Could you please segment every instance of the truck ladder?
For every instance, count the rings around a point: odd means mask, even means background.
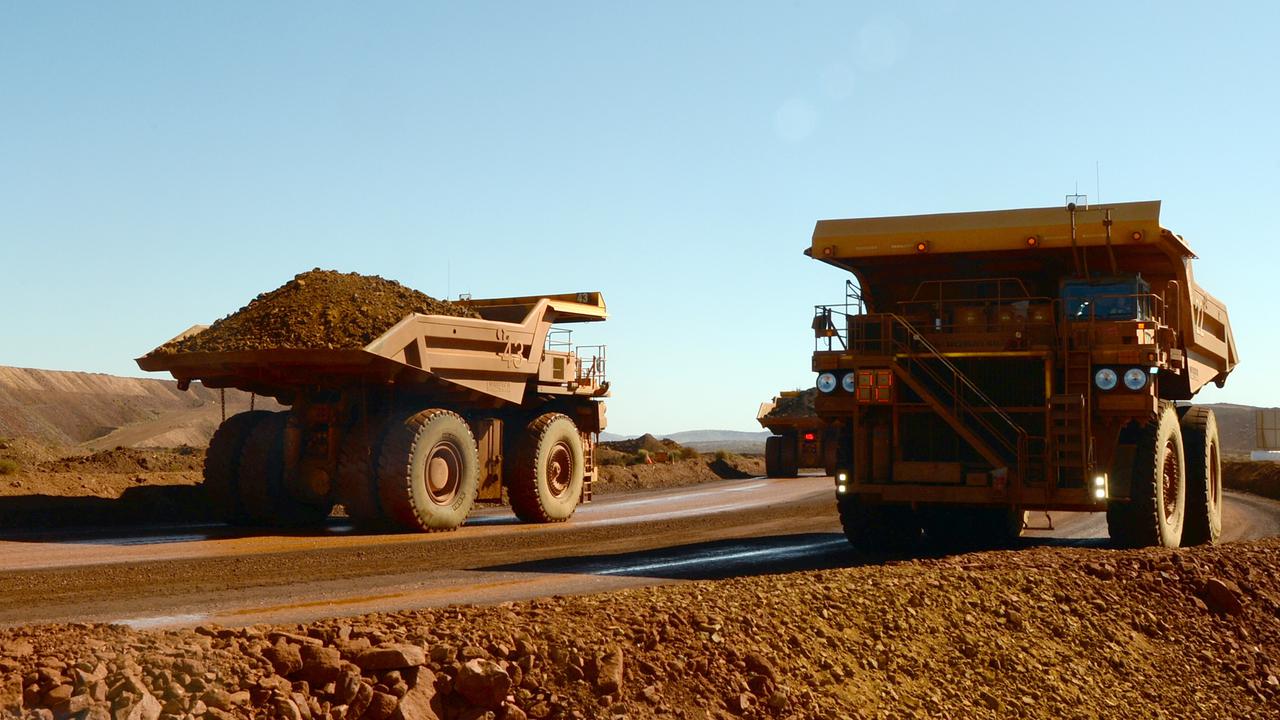
[[[1089,402],[1091,395],[1091,356],[1088,351],[1067,349],[1064,353],[1063,392],[1051,396],[1049,411],[1052,445],[1057,487],[1084,487],[1086,474],[1093,466]]]
[[[1011,480],[1021,483],[1027,474],[1029,446],[1027,432],[967,377],[953,362],[934,347],[904,318],[895,314],[882,314],[892,322],[890,331],[880,336],[892,338],[894,357],[893,369],[895,374],[918,395],[996,470],[1005,469]]]
[[[597,471],[594,458],[595,442],[595,438],[593,434],[585,433],[582,435],[583,439],[584,471],[584,478],[581,501],[588,502],[592,500],[592,487]]]

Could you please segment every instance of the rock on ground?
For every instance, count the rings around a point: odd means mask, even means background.
[[[37,626],[0,629],[0,716],[32,718],[255,718],[392,720],[643,718],[1079,718],[1211,718],[1280,717],[1280,538],[1263,541],[1184,550],[1107,551],[1075,548],[1041,548],[638,589],[599,595],[333,619],[300,626],[141,631],[110,625]]]

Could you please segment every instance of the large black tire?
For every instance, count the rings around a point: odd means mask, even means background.
[[[295,497],[290,494],[285,483],[285,432],[289,418],[289,412],[270,413],[254,426],[245,441],[240,456],[238,495],[243,522],[254,525],[288,527],[317,525],[323,523],[332,509],[332,503],[326,499],[318,502]]]
[[[1184,413],[1180,423],[1184,448],[1186,473],[1186,508],[1182,542],[1184,546],[1217,543],[1222,531],[1222,507],[1223,499],[1221,457],[1218,427],[1212,408],[1194,407]]]
[[[455,530],[464,523],[474,504],[479,486],[479,461],[476,441],[467,423],[458,414],[442,409],[429,409],[399,418],[389,423],[380,445],[376,470],[380,505],[389,521],[406,530],[428,532]]]
[[[1118,545],[1179,547],[1183,535],[1187,494],[1186,469],[1182,437],[1176,409],[1171,403],[1162,403],[1157,419],[1139,430],[1132,474],[1130,501],[1112,501],[1108,509],[1107,517],[1112,540]]]
[[[837,504],[842,527],[847,540],[856,550],[876,554],[886,553],[893,554],[909,553],[918,546],[921,530],[919,520],[910,506],[899,504],[872,504],[864,502],[854,495],[837,495]]]
[[[568,416],[556,412],[542,415],[529,424],[517,442],[514,463],[508,470],[509,479],[507,488],[511,507],[518,518],[526,522],[548,523],[565,521],[573,515],[581,498],[585,466],[582,442],[578,429]]]
[[[1025,512],[1003,507],[970,507],[950,505],[928,505],[919,510],[920,521],[931,543],[942,550],[966,550],[999,548],[1011,546],[1021,534],[1025,523]]]
[[[765,443],[765,462],[766,476],[770,478],[781,477],[780,473],[781,455],[781,445],[784,439],[779,436],[771,436],[766,438]]]
[[[256,425],[272,413],[266,411],[250,411],[233,415],[220,425],[212,437],[204,460],[202,485],[210,508],[215,518],[233,524],[244,524],[247,519],[241,507],[239,496],[239,480],[241,455],[246,440]]]
[[[834,477],[838,469],[839,464],[838,453],[838,445],[837,441],[831,438],[826,438],[822,440],[823,446],[822,454],[823,458],[823,467],[826,475]]]
[[[793,434],[787,434],[782,436],[779,447],[778,470],[777,477],[784,478],[794,478],[798,476],[798,437]]]
[[[361,528],[380,528],[388,525],[386,515],[381,506],[375,470],[376,451],[384,424],[374,419],[370,419],[348,429],[339,449],[336,489],[336,500],[342,504],[354,526]]]

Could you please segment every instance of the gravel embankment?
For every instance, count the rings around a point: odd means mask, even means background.
[[[1126,718],[1275,717],[1280,711],[1280,539],[1202,549],[1117,551],[1043,548],[823,571],[649,588],[592,596],[337,619],[304,626],[135,631],[116,626],[45,626],[0,630],[0,704],[13,716],[102,718],[406,718],[901,718],[929,717]]]

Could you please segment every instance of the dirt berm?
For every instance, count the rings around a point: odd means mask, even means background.
[[[1280,710],[1280,539],[1181,551],[1041,548],[783,575],[663,586],[598,595],[329,620],[303,626],[146,631],[99,625],[20,627],[0,631],[0,706],[27,717],[110,717],[452,719],[551,718],[1213,718],[1276,717]]]
[[[239,311],[217,321],[204,331],[158,348],[156,353],[219,352],[281,348],[299,349],[318,348],[332,349],[362,348],[412,313],[473,317],[479,316],[464,305],[434,298],[381,277],[317,269],[300,274],[280,288],[260,295]]]

